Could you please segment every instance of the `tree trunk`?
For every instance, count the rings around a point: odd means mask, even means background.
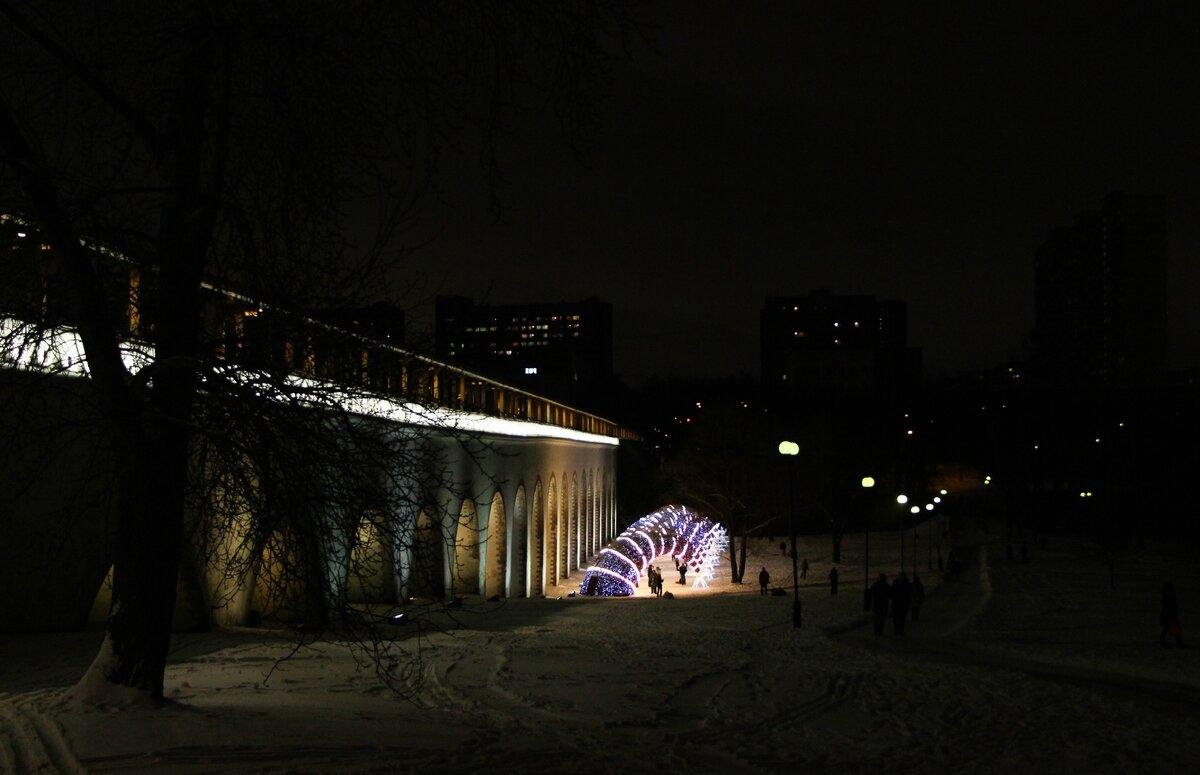
[[[106,704],[119,695],[124,702],[134,697],[153,700],[162,699],[165,665],[173,623],[180,566],[192,431],[190,423],[196,388],[195,376],[197,284],[175,275],[165,283],[173,303],[161,316],[152,384],[141,410],[131,409],[126,427],[116,429],[118,449],[124,450],[123,464],[116,483],[119,510],[113,574],[113,594],[104,646],[75,689],[76,698]]]
[[[746,568],[746,558],[748,538],[747,534],[744,530],[741,538],[740,559],[739,563],[740,571],[737,579],[737,583],[742,583]]]

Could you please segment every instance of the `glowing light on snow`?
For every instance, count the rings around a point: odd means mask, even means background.
[[[602,596],[626,596],[634,594],[639,578],[654,557],[648,557],[641,539],[659,556],[669,555],[690,567],[693,588],[707,588],[715,575],[720,558],[728,543],[727,533],[721,525],[682,506],[668,506],[639,519],[600,551],[596,564],[586,569],[581,584],[581,592]]]

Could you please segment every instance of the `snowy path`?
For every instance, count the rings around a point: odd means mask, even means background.
[[[805,628],[790,628],[790,597],[761,597],[754,586],[722,582],[705,594],[689,590],[672,600],[516,600],[477,615],[461,615],[462,628],[428,638],[423,707],[397,702],[338,647],[307,650],[262,685],[267,668],[288,645],[265,632],[237,631],[179,637],[167,680],[176,705],[159,711],[56,711],[49,727],[52,693],[36,688],[68,685],[91,656],[96,634],[24,636],[0,641],[0,690],[1,726],[0,769],[215,771],[445,771],[669,768],[726,772],[790,772],[798,769],[957,770],[1195,771],[1200,764],[1200,718],[1184,693],[1197,652],[1165,650],[1130,644],[1128,634],[1082,628],[1094,610],[1049,589],[1091,589],[1091,582],[1048,572],[1068,565],[1058,556],[1038,557],[1028,566],[1007,563],[994,545],[987,547],[987,596],[975,562],[964,579],[934,590],[909,638],[876,637],[862,629],[862,576],[848,553],[841,594],[832,597],[825,585],[804,587]],[[791,561],[763,549],[752,556],[751,576],[763,565],[781,582]],[[1133,673],[1109,670],[1091,654],[1136,650]],[[1083,656],[1062,653],[1069,632],[1105,633],[1110,640],[1072,647]],[[872,537],[871,557],[888,565],[887,539]],[[828,562],[814,562],[811,576],[824,580]],[[1131,583],[1130,602],[1145,591]],[[1048,614],[1063,607],[1079,614]]]

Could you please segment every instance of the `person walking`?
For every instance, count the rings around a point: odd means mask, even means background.
[[[808,574],[809,566],[808,559],[804,558],[801,563],[801,572],[800,577],[802,580],[806,579]]]
[[[831,569],[829,573],[830,591],[831,595],[838,595],[838,570],[836,566]]]
[[[768,589],[770,581],[770,575],[765,566],[762,566],[759,574],[760,594],[764,596],[769,594]]]
[[[905,626],[911,600],[911,588],[905,572],[901,572],[893,583],[891,593],[893,628],[895,636],[903,636],[905,632]]]
[[[925,599],[925,589],[923,584],[919,578],[919,576],[914,570],[911,588],[911,606],[912,614],[911,619],[915,622],[919,620],[919,613]]]
[[[650,566],[647,573],[651,594],[655,596],[659,595],[659,590],[661,583],[661,579],[655,567],[654,566]]]
[[[870,588],[870,597],[873,620],[873,627],[875,635],[882,635],[887,616],[891,591],[885,574],[881,572]]]
[[[1181,624],[1179,618],[1179,612],[1177,595],[1173,583],[1168,581],[1163,583],[1161,603],[1160,622],[1162,628],[1160,638],[1160,642],[1163,647],[1167,646],[1167,635],[1173,636],[1177,646],[1183,647]]]

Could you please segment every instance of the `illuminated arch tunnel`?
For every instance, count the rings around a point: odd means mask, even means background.
[[[668,506],[638,519],[619,536],[601,549],[594,564],[586,569],[580,588],[580,594],[594,596],[629,596],[634,594],[639,579],[656,557],[668,555],[682,563],[688,564],[693,575],[692,587],[705,587],[714,576],[717,564],[727,544],[727,533],[721,525],[683,506]]]

